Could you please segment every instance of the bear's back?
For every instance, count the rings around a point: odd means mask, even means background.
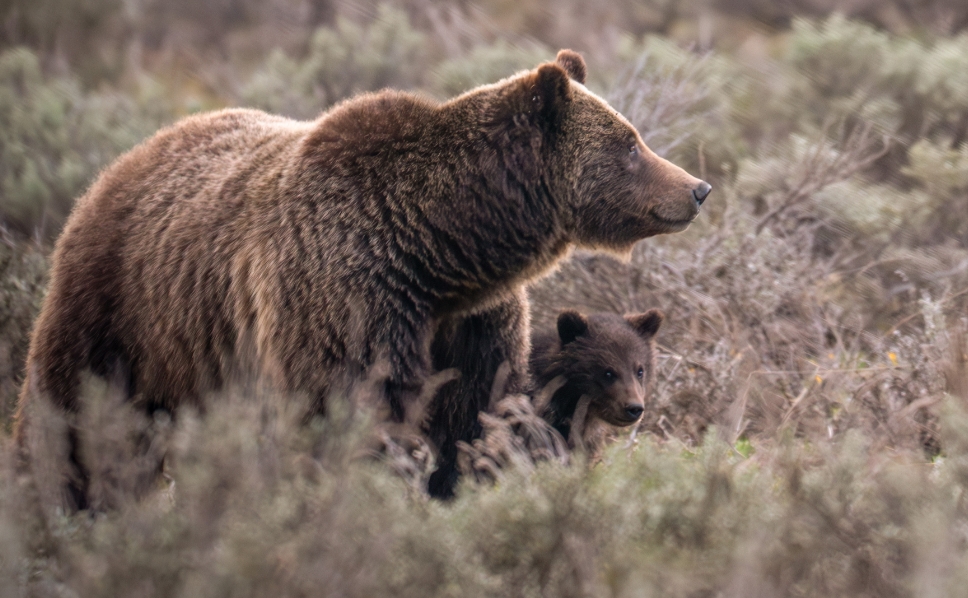
[[[240,225],[249,204],[273,200],[273,189],[285,174],[285,162],[312,128],[312,123],[301,123],[251,110],[226,110],[183,119],[138,145],[107,168],[77,204],[54,251],[49,296],[36,327],[29,363],[51,372],[42,383],[43,389],[72,403],[78,375],[63,364],[76,362],[100,375],[118,371],[142,389],[163,378],[169,381],[160,402],[181,395],[193,395],[201,378],[219,378],[221,373],[196,364],[203,354],[211,364],[222,361],[215,354],[232,346],[236,335],[229,321],[233,315],[219,306],[229,296],[230,270],[226,266],[240,250],[246,227]],[[120,358],[125,355],[152,355],[151,361]]]

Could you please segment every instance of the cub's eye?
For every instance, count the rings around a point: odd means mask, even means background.
[[[636,374],[639,379],[642,379],[644,376],[644,369],[641,367],[639,367]]]
[[[609,369],[610,370],[606,370],[603,374],[604,379],[608,382],[611,382],[615,380],[617,376],[616,375],[614,371]]]
[[[629,148],[629,152],[630,156],[634,158],[638,155],[639,151],[638,145],[634,143],[632,144],[631,144]]]

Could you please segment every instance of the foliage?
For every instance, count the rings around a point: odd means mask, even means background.
[[[364,91],[375,91],[386,87],[411,88],[418,84],[424,41],[423,34],[412,28],[406,13],[383,3],[373,22],[365,27],[345,18],[338,19],[334,27],[321,27],[313,34],[308,54],[304,60],[293,60],[276,51],[241,94],[247,104],[301,118],[312,118],[328,107],[343,99]]]
[[[43,58],[70,64],[86,86],[104,79],[117,79],[124,65],[123,56],[124,36],[119,34],[123,29],[124,0],[5,0],[0,6],[0,52],[20,46],[29,48]]]
[[[728,596],[750,595],[914,596],[929,590],[959,596],[967,553],[958,531],[963,520],[968,419],[962,398],[946,398],[946,455],[930,464],[913,452],[882,452],[863,432],[853,431],[838,441],[803,445],[787,437],[763,455],[759,444],[752,456],[741,455],[711,432],[694,448],[648,439],[612,446],[597,465],[544,463],[531,472],[511,469],[499,485],[464,484],[452,503],[426,501],[378,463],[360,459],[358,449],[368,427],[361,415],[340,409],[306,427],[283,398],[238,392],[219,397],[204,418],[186,412],[174,422],[155,421],[169,440],[166,470],[174,482],[162,481],[149,496],[98,516],[53,517],[47,529],[30,498],[30,487],[14,477],[8,460],[0,475],[0,561],[9,595],[75,593],[82,596],[318,595],[329,596],[515,596],[694,595],[713,592]],[[141,457],[124,438],[125,425],[138,420],[96,387],[90,387],[87,425],[97,430],[101,451],[87,453],[90,460]]]
[[[968,133],[968,49],[968,36],[933,39],[928,42],[892,36],[859,23],[835,17],[823,22],[797,21],[787,58],[798,74],[792,84],[791,95],[798,99],[791,108],[806,109],[820,124],[832,114],[855,115],[876,123],[904,144],[910,144],[923,137],[934,140],[946,136],[957,147]]]
[[[465,56],[445,60],[435,69],[436,79],[434,87],[444,97],[451,97],[482,84],[492,83],[522,70],[530,69],[541,62],[553,59],[555,51],[538,44],[531,46],[519,47],[499,39],[494,44],[474,46]]]
[[[89,184],[96,173],[122,151],[132,146],[160,125],[168,115],[149,98],[141,98],[141,105],[132,98],[116,93],[83,93],[75,79],[68,77],[48,77],[43,74],[37,56],[20,47],[0,54],[0,223],[5,229],[46,241],[56,234],[70,210],[73,201]]]
[[[17,245],[4,238],[0,243],[0,429],[5,428],[13,413],[23,376],[23,364],[26,357],[29,331],[42,301],[46,282],[47,262],[43,252],[34,247]]]

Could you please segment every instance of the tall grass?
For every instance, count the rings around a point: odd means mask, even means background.
[[[693,447],[647,435],[632,443],[613,443],[597,464],[542,462],[532,469],[507,468],[496,486],[466,480],[453,502],[442,503],[420,496],[382,464],[358,457],[367,422],[339,409],[326,419],[304,426],[279,397],[229,394],[214,401],[205,417],[182,411],[175,422],[153,422],[166,430],[166,474],[141,501],[122,501],[108,512],[55,518],[45,527],[25,484],[12,473],[6,446],[0,498],[0,559],[6,595],[152,596],[374,596],[603,596],[790,595],[887,596],[963,595],[966,552],[962,531],[968,468],[968,402],[953,394],[944,400],[941,420],[944,455],[929,461],[918,451],[881,448],[870,433],[855,428],[836,442],[804,442],[785,432],[745,457],[712,429]],[[95,390],[88,397],[98,450],[86,454],[94,472],[117,466],[147,458],[132,447],[124,425],[139,419]]]

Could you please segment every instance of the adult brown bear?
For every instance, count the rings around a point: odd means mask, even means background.
[[[139,407],[174,409],[218,388],[240,372],[253,373],[281,391],[309,394],[317,411],[344,382],[364,377],[377,361],[386,364],[385,398],[395,418],[401,418],[430,370],[457,367],[462,377],[444,389],[433,406],[429,434],[441,450],[441,467],[431,485],[436,494],[447,494],[454,480],[454,441],[474,436],[479,407],[487,404],[495,371],[502,361],[511,362],[510,392],[527,387],[528,317],[523,285],[551,268],[574,245],[626,253],[642,237],[683,230],[696,216],[711,187],[652,153],[626,119],[584,87],[585,65],[579,54],[563,50],[555,61],[441,103],[408,93],[385,91],[349,99],[310,122],[298,122],[250,110],[228,110],[190,117],[160,132],[116,161],[77,203],[54,252],[49,292],[34,330],[18,412],[17,437],[30,463],[31,446],[46,444],[44,471],[55,471],[50,492],[70,508],[87,506],[87,475],[75,445],[79,386],[82,372],[123,380]],[[64,421],[59,429],[37,422],[34,412],[52,412]]]

